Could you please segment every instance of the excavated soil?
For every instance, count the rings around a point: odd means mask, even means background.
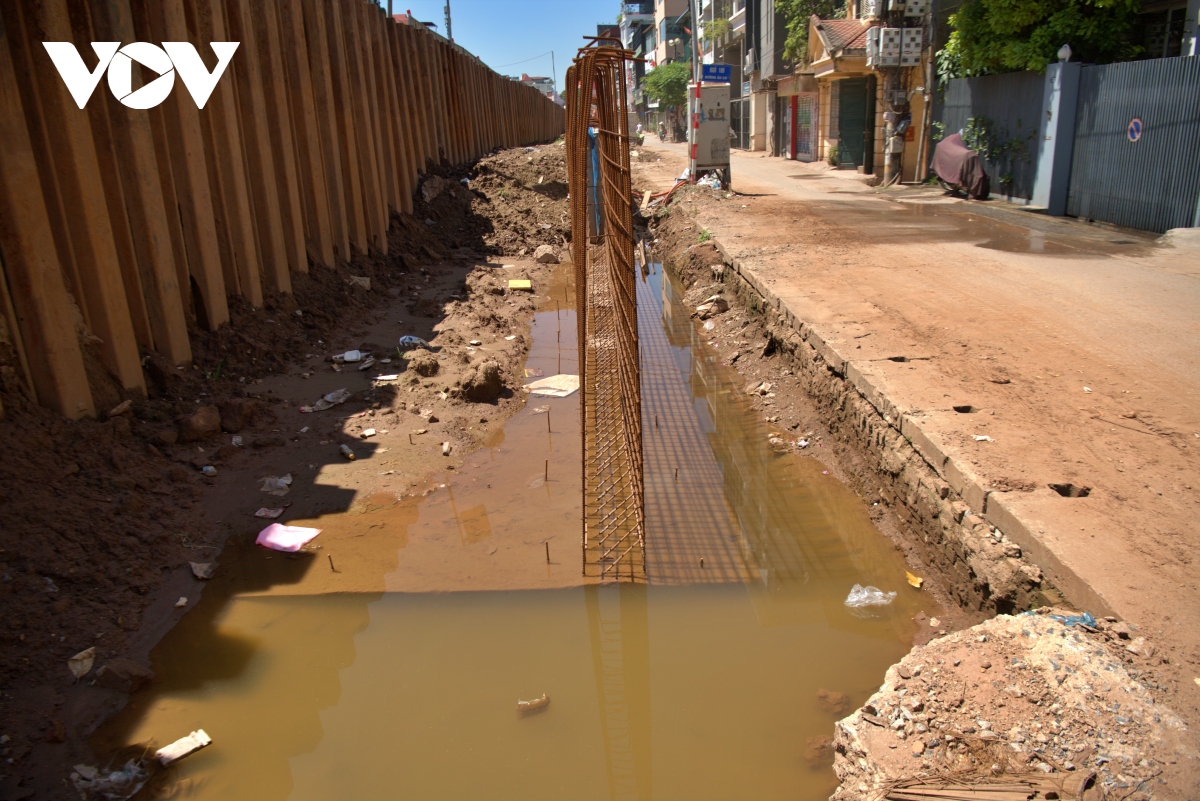
[[[188,562],[215,562],[228,535],[253,525],[218,522],[226,476],[254,476],[283,455],[297,463],[340,458],[339,444],[362,448],[362,424],[339,422],[347,415],[385,430],[392,419],[397,439],[414,424],[459,454],[469,452],[523,402],[518,393],[535,297],[507,289],[508,279],[531,279],[535,288],[547,285],[553,266],[522,257],[544,244],[564,255],[568,232],[562,144],[499,152],[466,169],[438,168],[416,193],[414,215],[392,214],[388,254],[364,254],[332,268],[312,263],[307,275],[293,275],[294,293],[268,295],[261,310],[232,299],[231,324],[213,332],[192,330],[193,365],[176,368],[150,352],[143,355],[148,397],[125,397],[93,357],[89,376],[98,408],[115,411],[96,420],[66,421],[29,401],[6,332],[0,331],[0,450],[0,670],[0,798],[75,797],[62,782],[71,765],[88,757],[86,738],[103,717],[124,703],[125,693],[150,677],[143,666],[149,649],[199,593]],[[351,387],[350,399],[334,410],[305,415],[307,438],[285,429],[299,408],[334,388]],[[396,382],[372,383],[352,365],[334,365],[330,356],[351,349],[367,350],[378,360],[375,371],[401,375]],[[437,454],[418,454],[392,471],[412,491],[445,460]],[[429,348],[397,349],[395,340],[376,341],[378,332],[403,320],[403,332],[429,341]],[[92,647],[95,669],[76,681],[67,659]],[[217,469],[215,480],[200,473],[205,465]],[[86,330],[80,340],[91,355]]]

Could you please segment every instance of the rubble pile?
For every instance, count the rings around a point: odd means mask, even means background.
[[[893,787],[919,777],[956,780],[1035,775],[1066,783],[1073,778],[1084,798],[1160,798],[1163,774],[1185,759],[1178,734],[1186,727],[1173,711],[1158,703],[1139,675],[1153,649],[1122,623],[1042,610],[1015,616],[1004,615],[917,647],[888,671],[883,686],[858,710],[836,724],[834,766],[841,784],[833,797],[842,801],[883,798]]]

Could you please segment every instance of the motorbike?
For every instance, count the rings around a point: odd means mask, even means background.
[[[966,146],[960,132],[945,137],[935,146],[932,166],[940,186],[946,191],[955,195],[962,195],[975,200],[986,200],[990,192],[990,181],[978,153]]]

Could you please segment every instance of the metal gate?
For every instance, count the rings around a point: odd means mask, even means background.
[[[1160,233],[1172,228],[1197,226],[1200,185],[1200,58],[1182,57],[1084,67],[1082,70],[1067,214]]]
[[[864,78],[844,79],[837,83],[840,93],[837,123],[838,129],[838,158],[839,166],[856,168],[864,166],[867,173],[871,173],[874,159],[873,146],[874,139],[875,81],[873,77]]]
[[[796,109],[795,158],[802,161],[810,162],[816,160],[816,153],[817,111],[818,105],[816,93],[804,93],[796,96]]]

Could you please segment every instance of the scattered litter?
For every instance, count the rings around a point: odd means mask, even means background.
[[[286,525],[274,523],[261,530],[256,539],[256,544],[278,551],[289,552],[297,552],[306,544],[321,533],[321,529]]]
[[[342,444],[339,446],[339,450],[344,457],[349,460],[353,462],[356,458],[356,454],[346,444]]]
[[[203,730],[199,729],[163,748],[155,752],[155,756],[161,765],[168,766],[181,759],[206,747],[212,743],[212,739]]]
[[[260,491],[281,497],[287,494],[293,479],[290,473],[280,477],[268,476],[261,479]]]
[[[401,349],[409,349],[418,347],[428,349],[430,344],[421,338],[411,335],[407,335],[399,338],[398,345]]]
[[[536,710],[548,706],[549,700],[547,695],[544,692],[541,697],[528,701],[518,700],[517,712],[524,713]]]
[[[348,276],[346,280],[349,286],[361,288],[365,290],[370,290],[371,286],[371,281],[369,277],[357,276]]]
[[[547,405],[532,408],[530,414],[538,414],[549,413],[551,406]]]
[[[1050,615],[1051,618],[1060,622],[1069,627],[1077,625],[1083,625],[1092,628],[1096,628],[1097,622],[1091,614],[1086,611],[1078,615],[1072,615],[1068,616],[1060,615]]]
[[[856,583],[843,604],[850,608],[858,608],[870,606],[879,606],[891,604],[896,596],[896,592],[884,592],[873,586],[864,587]]]
[[[124,414],[130,410],[132,404],[131,400],[125,400],[112,409],[108,414],[109,417],[115,417]]]
[[[188,602],[188,598],[181,596],[174,605],[177,608],[182,608],[187,606]]]
[[[703,329],[707,331],[711,331],[715,329],[716,325],[714,321],[709,320],[704,323]]]
[[[190,562],[190,567],[193,574],[197,579],[204,580],[210,579],[215,573],[215,563],[206,563]]]
[[[974,435],[974,441],[979,442],[994,442],[993,438],[987,435]]]
[[[364,355],[360,350],[350,350],[340,354],[334,355],[331,360],[335,363],[355,363],[361,361]]]
[[[301,429],[300,429],[298,433],[303,434],[307,433],[310,429],[310,426],[306,426]]]
[[[242,447],[243,443],[243,438],[239,435],[235,435],[231,437],[231,444],[235,447]]]
[[[70,778],[75,790],[84,798],[107,799],[113,801],[133,798],[144,785],[150,773],[145,769],[141,760],[129,759],[122,768],[104,773],[93,766],[80,764],[74,766]]]
[[[524,370],[524,374],[526,378],[533,377],[540,377],[544,376],[544,372],[539,368],[533,368],[525,367]]]
[[[511,336],[506,336],[505,339],[507,341],[512,341],[518,338],[517,337],[516,335],[509,335]]]
[[[696,182],[697,186],[706,186],[718,190],[722,189],[722,185],[718,176],[714,173],[709,173],[709,174],[700,179]]]
[[[300,407],[299,412],[308,413],[325,410],[349,400],[352,396],[348,389],[342,388],[324,396],[310,406],[304,406]]]
[[[282,515],[285,510],[284,508],[273,509],[264,507],[257,510],[254,514],[255,517],[269,519],[276,519]]]
[[[941,626],[941,621],[936,617],[931,617],[928,622],[931,628],[937,628]]]
[[[534,394],[558,397],[567,397],[579,390],[579,375],[561,374],[539,380],[526,385],[525,389]]]
[[[510,279],[508,282],[508,290],[523,290],[532,292],[533,291],[531,279]]]
[[[206,465],[201,468],[200,472],[207,477],[214,477],[217,475],[217,471],[215,467],[211,465]]]
[[[373,357],[367,357],[358,368],[359,371],[364,371],[370,368],[375,365],[376,361]]]
[[[94,646],[76,654],[68,659],[68,667],[77,680],[87,674],[94,665],[96,650]]]
[[[383,358],[378,361],[382,364],[390,364],[392,360],[389,358]]]
[[[478,339],[474,339],[469,341],[470,346],[481,346],[482,342]]]
[[[448,441],[442,443],[442,450],[443,456],[450,456],[452,449],[452,444]]]
[[[365,439],[372,437],[376,435],[376,429],[370,428],[365,430],[360,433],[360,438]]]
[[[1091,393],[1092,389],[1088,387],[1084,386],[1086,387],[1083,387],[1083,391],[1086,393]]]
[[[808,447],[810,443],[807,439],[800,439],[796,444],[799,448],[803,449]]]
[[[374,377],[373,380],[379,382],[388,382],[395,381],[399,380],[400,376],[399,374],[388,374],[384,375],[379,375]]]
[[[924,579],[915,575],[910,572],[906,571],[906,579],[910,585],[918,589],[922,587]]]

